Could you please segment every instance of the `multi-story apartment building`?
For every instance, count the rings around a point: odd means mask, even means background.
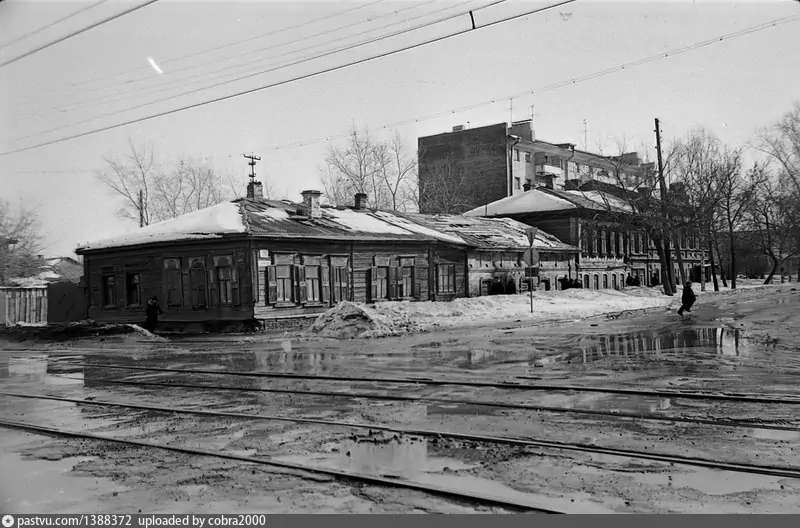
[[[571,278],[580,280],[584,287],[596,289],[623,287],[629,275],[637,277],[642,285],[658,284],[661,267],[653,242],[643,233],[630,228],[635,222],[619,222],[620,215],[632,215],[618,192],[606,192],[614,187],[622,193],[648,192],[654,199],[659,197],[650,184],[645,191],[640,185],[653,180],[654,163],[642,163],[636,152],[624,153],[620,156],[605,156],[576,149],[574,144],[556,144],[536,139],[530,121],[520,121],[508,126],[504,123],[471,129],[454,128],[453,132],[419,138],[420,211],[427,213],[465,213],[471,216],[508,217],[538,227],[579,248],[580,252],[570,267]],[[705,254],[692,232],[676,236],[686,275],[698,281],[705,266]],[[679,276],[676,248],[671,248],[676,280]]]
[[[633,186],[653,170],[653,163],[641,163],[636,152],[626,153],[619,157],[609,157],[576,149],[576,145],[567,143],[557,144],[535,139],[530,120],[514,122],[510,127],[504,123],[469,129],[454,127],[453,132],[418,138],[418,149],[420,200],[420,212],[459,214],[481,205],[523,192],[526,188],[543,187],[559,190],[578,183],[594,180],[617,185]]]

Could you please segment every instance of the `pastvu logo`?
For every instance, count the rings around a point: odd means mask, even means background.
[[[11,528],[15,523],[14,517],[10,515],[4,515],[2,519],[2,525],[6,528]]]

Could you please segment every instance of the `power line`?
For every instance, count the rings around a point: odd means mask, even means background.
[[[184,60],[207,54],[240,44],[269,37],[283,33],[290,30],[314,24],[315,23],[332,19],[354,11],[366,8],[386,1],[388,0],[376,0],[370,3],[363,4],[336,13],[332,15],[320,17],[315,19],[298,24],[287,26],[277,30],[232,42],[218,46],[201,50],[197,52],[160,61],[162,65]],[[61,85],[50,90],[33,94],[33,98],[23,99],[22,102],[33,102],[43,100],[49,97],[45,94],[56,92],[65,88],[74,88],[95,82],[141,71],[150,70],[150,66],[144,66],[136,69],[113,73],[90,79],[77,83]]]
[[[101,25],[114,20],[155,3],[157,0],[147,0],[142,4],[135,6],[115,15],[113,15],[55,40],[24,53],[16,57],[0,63],[0,67],[6,66],[48,48],[95,28]]]
[[[317,55],[301,59],[291,63],[271,68],[231,79],[207,86],[190,90],[178,94],[115,111],[57,127],[48,130],[27,135],[16,139],[18,141],[41,136],[78,125],[124,113],[200,92],[269,73],[292,66],[294,66],[367,45],[400,35],[412,32],[463,16],[469,12],[462,12],[416,26],[340,48]],[[496,0],[491,3],[472,10],[473,11],[485,9],[503,3],[509,0]],[[273,86],[281,85],[283,81]]]
[[[499,97],[421,117],[395,122],[379,126],[383,128],[397,127],[426,121],[475,109],[500,102],[574,85],[590,80],[652,62],[681,54],[727,40],[770,28],[800,20],[800,16],[791,16],[777,19],[748,28],[716,37],[690,45],[646,57],[641,59],[587,74],[578,77],[513,94]],[[272,147],[272,150],[276,150],[299,147],[321,142],[347,137],[349,134],[340,134]]]
[[[777,19],[748,28],[716,37],[690,45],[653,55],[648,57],[609,68],[557,83],[508,95],[421,117],[379,125],[378,128],[385,128],[398,127],[431,120],[471,110],[510,99],[543,92],[577,84],[636,66],[677,55],[696,49],[727,40],[798,20],[800,16],[794,16]],[[296,148],[346,137],[350,134],[338,134],[271,147],[271,150],[278,150]],[[6,152],[0,154],[2,156],[33,149],[102,131],[98,130],[84,133],[79,135],[56,140],[43,144]],[[52,173],[91,172],[91,169],[70,171],[22,171],[28,173]],[[225,155],[197,156],[192,158],[214,159],[226,157],[231,158],[231,154]],[[143,119],[145,120],[181,111],[178,109],[168,112]],[[130,122],[112,126],[107,128],[115,128],[138,122],[134,120]],[[193,108],[207,103],[199,103],[188,108]],[[543,9],[550,9],[562,5],[558,4]]]
[[[68,104],[54,109],[61,112],[77,110],[91,106],[117,103],[127,100],[169,91],[171,85],[182,85],[191,79],[201,78],[205,80],[227,77],[234,73],[213,77],[208,76],[231,70],[239,70],[258,63],[263,59],[247,62],[248,63],[229,66],[208,72],[200,72],[188,77],[176,79],[154,86],[152,90],[134,90],[133,93],[125,94],[114,93],[98,99],[89,99]],[[219,59],[206,64],[189,66],[184,68],[170,71],[170,76],[179,72],[207,66],[216,62],[226,61],[231,58],[242,57],[250,54],[273,49],[304,41],[314,37],[336,32],[353,27],[385,17],[395,15],[436,1],[427,0],[390,13],[309,36],[246,53]],[[279,59],[328,45],[337,42],[397,25],[397,21],[383,26],[366,30],[355,34],[347,35],[325,42],[265,58],[270,58]],[[407,19],[401,22],[404,23],[458,7],[458,5],[450,5],[448,7]],[[148,77],[125,82],[129,85],[152,79]],[[21,117],[29,117],[41,114],[45,112],[35,112]],[[108,87],[100,87],[93,89],[86,90],[86,92],[101,90]],[[282,65],[279,69],[295,64]],[[275,61],[267,64],[276,64]],[[468,3],[477,1],[471,0]]]
[[[54,21],[49,24],[11,40],[1,45],[0,44],[0,49],[3,49],[15,43],[30,37],[47,29],[67,20],[108,1],[109,0],[101,0],[97,2],[72,13]]]

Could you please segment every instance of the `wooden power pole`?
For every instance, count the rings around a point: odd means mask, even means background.
[[[662,244],[664,256],[664,269],[662,274],[662,278],[665,294],[672,295],[674,290],[674,281],[670,253],[671,249],[669,241],[670,236],[669,232],[668,195],[663,168],[663,163],[660,134],[660,123],[658,118],[655,118],[655,128],[658,169],[658,173],[662,213],[664,218],[664,225],[662,228]]]

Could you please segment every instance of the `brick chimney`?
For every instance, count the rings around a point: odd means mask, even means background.
[[[247,198],[257,200],[263,199],[263,187],[262,183],[251,179],[247,186]]]
[[[320,199],[322,192],[314,190],[306,190],[301,193],[303,198],[303,204],[308,213],[308,216],[312,218],[321,218],[322,214],[320,202]]]
[[[363,193],[357,193],[355,196],[355,206],[354,208],[358,210],[362,210],[366,208],[367,194]]]

